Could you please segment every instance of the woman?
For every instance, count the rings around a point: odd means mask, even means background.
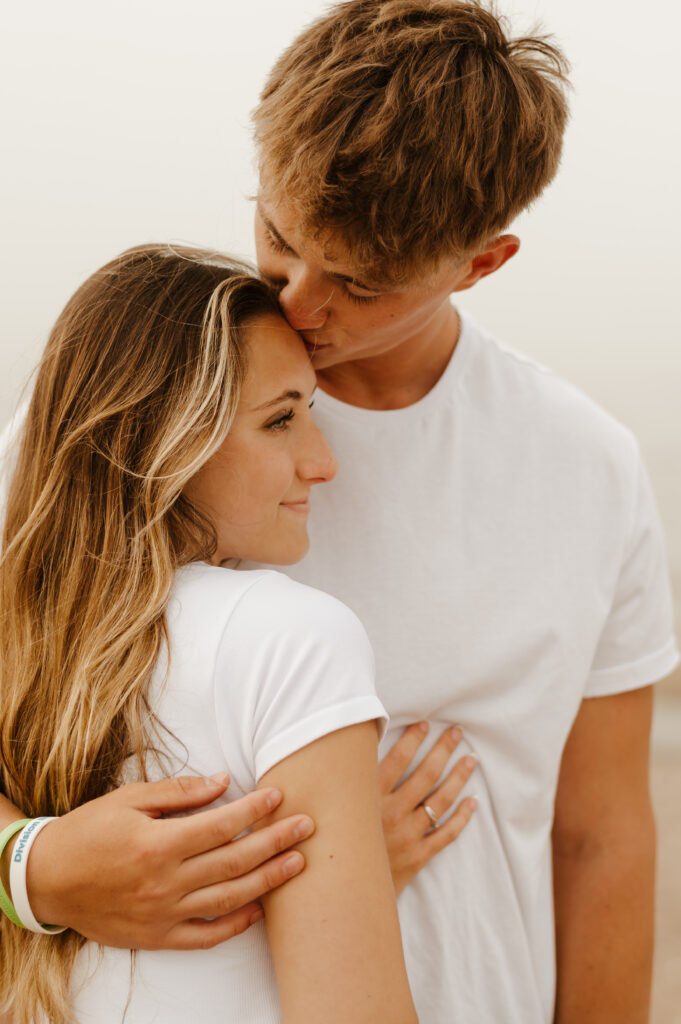
[[[16,1022],[183,1022],[187,1021],[412,1022],[416,1020],[406,980],[394,899],[379,817],[376,772],[377,722],[385,717],[373,689],[371,651],[357,619],[337,601],[270,571],[234,572],[232,558],[288,564],[306,553],[310,489],[335,474],[334,459],[309,414],[315,378],[299,338],[280,316],[274,295],[244,268],[195,250],[147,246],[128,251],[91,277],[69,302],[52,332],[40,367],[8,499],[0,576],[1,790],[31,815],[61,814],[127,780],[183,772],[208,774],[229,763],[233,795],[273,785],[287,794],[278,814],[306,810],[318,826],[306,849],[307,870],[266,900],[267,939],[262,922],[218,949],[188,952],[101,950],[71,932],[48,936],[21,931],[3,917],[1,1002],[12,1002]],[[200,918],[206,910],[189,896],[187,912]]]

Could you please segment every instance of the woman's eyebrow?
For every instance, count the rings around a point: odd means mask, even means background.
[[[253,407],[252,411],[261,411],[277,404],[284,400],[295,401],[300,401],[303,399],[303,395],[298,390],[287,390],[276,397],[258,406]]]

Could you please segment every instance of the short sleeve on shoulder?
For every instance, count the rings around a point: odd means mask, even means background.
[[[232,614],[223,634],[216,662],[215,688],[217,723],[228,764],[234,744],[238,743],[243,760],[256,783],[271,767],[299,749],[333,731],[365,721],[377,720],[381,736],[387,725],[387,715],[375,692],[373,654],[366,632],[355,615],[346,606],[329,595],[293,581],[278,572],[266,572],[245,594]]]
[[[665,555],[663,535],[650,484],[640,458],[632,521],[610,612],[599,641],[584,697],[606,696],[648,685],[668,675],[678,663],[679,657],[673,630],[673,609]]]

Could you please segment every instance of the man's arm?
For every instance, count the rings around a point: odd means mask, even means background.
[[[644,1024],[648,1021],[653,948],[655,846],[655,827],[648,786],[649,738],[652,708],[651,686],[632,691],[583,701],[564,750],[557,793],[553,837],[553,854],[558,976],[555,1024]]]
[[[229,804],[186,817],[162,817],[206,805],[224,793],[229,780],[225,779],[182,778],[126,786],[85,804],[46,826],[37,838],[29,860],[27,881],[31,908],[40,922],[68,925],[95,942],[126,948],[208,948],[246,930],[263,913],[256,899],[300,872],[305,861],[298,851],[282,852],[312,833],[315,825],[307,815],[292,816],[256,833],[231,841],[275,809],[283,799],[276,789],[261,790]],[[25,815],[0,795],[0,829]]]

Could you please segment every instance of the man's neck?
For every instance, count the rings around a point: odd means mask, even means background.
[[[345,362],[318,371],[319,384],[323,391],[345,403],[367,409],[384,410],[404,408],[417,402],[430,392],[447,368],[459,339],[460,331],[460,318],[454,307],[447,303],[443,308],[442,315],[435,318],[423,329],[394,348],[377,356]]]

